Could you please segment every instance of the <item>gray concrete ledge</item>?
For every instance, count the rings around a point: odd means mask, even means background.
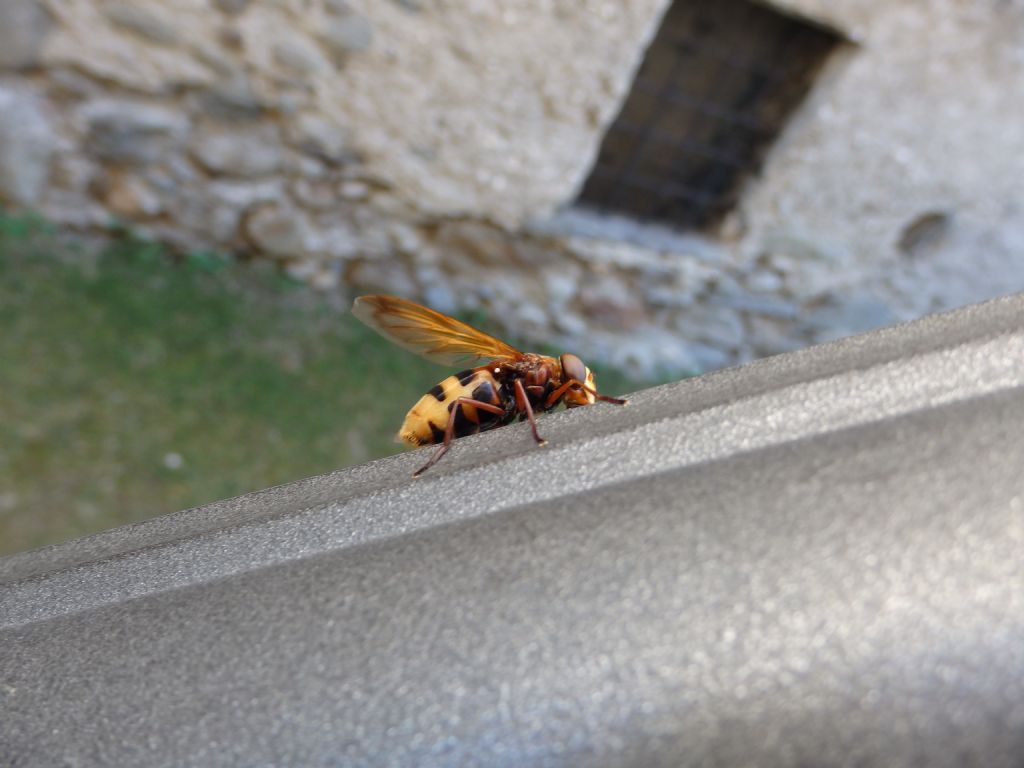
[[[550,415],[540,425],[551,445],[537,450],[522,425],[459,441],[444,462],[419,481],[408,477],[424,456],[405,454],[0,561],[0,753],[21,764],[425,765],[932,764],[1013,764],[1024,743],[1024,655],[1024,443],[1018,437],[1024,398],[1024,297],[1014,297],[635,394],[629,408],[597,407]]]

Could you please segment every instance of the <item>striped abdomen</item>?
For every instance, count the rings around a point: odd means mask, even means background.
[[[505,417],[475,408],[471,405],[455,402],[460,396],[495,405],[507,410],[504,387],[494,377],[488,366],[466,370],[448,377],[430,390],[409,411],[398,434],[399,440],[415,446],[442,442],[452,408],[456,409],[454,436],[461,437],[497,426],[505,421]]]

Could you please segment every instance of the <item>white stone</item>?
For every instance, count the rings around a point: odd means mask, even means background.
[[[407,265],[395,259],[387,260],[372,260],[358,261],[352,265],[348,271],[348,279],[353,287],[367,291],[378,292],[382,291],[403,296],[414,296],[417,292],[417,285],[413,280]]]
[[[52,170],[50,176],[50,181],[53,187],[86,195],[97,174],[98,165],[89,158],[72,152],[56,153],[52,161]]]
[[[83,231],[106,228],[111,220],[111,213],[96,200],[79,192],[50,188],[45,194],[41,207],[42,211],[52,223],[69,227]]]
[[[702,304],[697,304],[678,314],[674,322],[675,327],[683,337],[700,341],[723,351],[734,350],[742,345],[745,335],[743,324],[738,311],[724,307]]]
[[[677,285],[669,283],[664,285],[656,285],[646,288],[644,295],[648,304],[655,307],[668,307],[673,308],[688,307],[694,303],[694,294],[692,290],[687,290]]]
[[[233,248],[239,239],[239,224],[241,220],[241,214],[237,208],[218,205],[206,209],[206,214],[203,230],[219,247]]]
[[[522,328],[522,333],[530,335],[539,334],[547,331],[551,326],[551,321],[548,315],[541,307],[529,302],[519,302],[515,307],[514,320],[516,326]]]
[[[300,178],[291,183],[291,189],[294,199],[302,206],[313,210],[322,211],[332,210],[338,208],[338,195],[334,184],[328,180],[320,180]]]
[[[172,45],[178,42],[178,34],[170,21],[162,18],[161,14],[145,6],[126,2],[109,2],[102,7],[105,14],[115,24],[152,42],[165,45]]]
[[[422,248],[423,244],[423,236],[417,228],[402,222],[394,222],[387,226],[388,237],[394,248],[397,252],[414,254]]]
[[[214,0],[215,7],[226,14],[234,16],[242,13],[247,9],[252,0]]]
[[[784,283],[782,278],[777,273],[762,269],[756,269],[748,275],[746,275],[744,280],[747,287],[757,293],[771,294],[776,293],[783,288]]]
[[[326,12],[333,16],[340,16],[349,14],[352,10],[348,0],[324,0],[324,4]]]
[[[33,66],[39,62],[43,42],[50,27],[49,18],[38,0],[4,0],[0,5],[0,69],[19,69]]]
[[[725,367],[735,360],[734,354],[717,347],[693,343],[687,345],[689,354],[695,362],[696,368],[689,373],[702,373]]]
[[[326,61],[312,43],[302,37],[296,37],[292,39],[279,41],[275,44],[273,50],[274,59],[284,70],[300,76],[306,76],[320,71],[325,68]]]
[[[84,124],[89,148],[100,158],[120,162],[148,163],[154,162],[183,144],[189,132],[189,120],[180,111],[153,103],[129,99],[100,98],[86,103],[78,110],[77,117]]]
[[[176,0],[173,4],[162,0],[125,0],[109,4],[88,0],[47,0],[47,7],[55,22],[45,41],[42,57],[43,64],[69,66],[109,82],[150,94],[167,95],[182,87],[199,87],[212,85],[217,75],[194,55],[194,51],[214,41],[216,26],[210,23],[210,9],[206,0]],[[178,41],[188,41],[189,45],[174,44]]]
[[[885,303],[874,297],[861,295],[845,296],[839,295],[833,297],[826,303],[807,313],[804,318],[804,322],[813,329],[813,335],[816,342],[823,342],[872,330],[894,322],[894,314]]]
[[[441,312],[448,313],[454,312],[457,308],[458,304],[455,295],[447,284],[443,281],[438,281],[425,287],[424,292],[424,300],[431,307]]]
[[[172,471],[183,469],[185,462],[182,456],[176,452],[169,452],[164,454],[162,462],[164,467]]]
[[[553,313],[553,318],[552,323],[555,328],[570,337],[579,338],[585,336],[589,330],[589,325],[583,318],[564,309]]]
[[[320,31],[321,38],[326,47],[336,56],[344,58],[350,54],[363,52],[369,49],[373,38],[373,29],[371,24],[365,17],[354,14],[346,14],[341,16],[327,20]]]
[[[675,334],[656,326],[640,326],[624,336],[605,356],[613,364],[625,371],[634,373],[639,377],[651,377],[663,372],[696,372],[702,369],[687,344],[681,344]]]
[[[0,87],[0,199],[21,205],[33,205],[41,200],[50,172],[51,159],[56,143],[56,137],[43,105],[32,93],[18,89]]]
[[[104,202],[109,209],[120,217],[129,220],[153,216],[163,211],[165,207],[160,197],[142,178],[119,169],[115,169],[108,174],[102,185]]]
[[[307,248],[311,235],[308,220],[298,212],[287,207],[273,204],[259,206],[246,214],[244,222],[245,233],[252,244],[270,256],[279,257],[299,257],[307,253]]]
[[[361,243],[356,233],[347,222],[324,220],[322,216],[311,229],[306,246],[308,250],[324,256],[340,260],[348,259],[362,252]]]
[[[801,334],[794,329],[793,323],[789,320],[774,317],[751,315],[746,318],[747,333],[746,341],[757,356],[768,356],[796,350],[810,343],[810,334]]]
[[[303,282],[311,282],[321,270],[322,266],[320,260],[309,258],[295,258],[287,261],[285,265],[285,271],[287,275],[295,280]]]
[[[204,64],[210,68],[222,79],[231,82],[236,82],[244,79],[244,71],[236,60],[217,45],[201,41],[193,45],[193,49],[197,58]]]
[[[256,177],[272,174],[280,168],[283,161],[280,133],[274,125],[260,125],[246,128],[222,128],[206,129],[197,133],[194,139],[193,152],[197,161],[210,172],[227,176]]]
[[[505,268],[513,261],[514,245],[508,234],[491,225],[475,221],[456,221],[444,223],[440,226],[436,238],[436,244],[442,250],[454,250],[463,252],[472,257],[477,264],[492,267]]]
[[[640,271],[656,267],[662,262],[661,253],[625,240],[604,240],[577,238],[570,238],[566,241],[570,250],[588,263],[622,268]]]
[[[283,180],[277,179],[269,179],[257,181],[221,179],[209,182],[206,188],[212,198],[231,207],[238,209],[248,208],[258,203],[281,201],[285,195]]]
[[[347,180],[341,182],[338,186],[338,193],[340,197],[350,200],[362,200],[368,198],[370,191],[370,187],[364,182],[356,180]]]
[[[397,259],[401,254],[397,254],[393,247],[393,242],[388,234],[384,219],[378,216],[375,211],[367,207],[353,206],[347,210],[347,215],[351,217],[351,224],[357,235],[359,245],[360,255],[365,258],[374,258]],[[422,261],[422,251],[410,255],[418,261]]]
[[[606,274],[581,281],[579,301],[586,316],[593,319],[606,327],[629,330],[647,318],[646,310],[640,299],[621,276]]]
[[[47,76],[51,83],[50,97],[57,99],[69,99],[73,101],[96,97],[102,94],[104,86],[80,72],[71,69],[60,67],[55,67],[48,70]]]
[[[562,264],[550,269],[545,270],[541,273],[540,278],[544,285],[553,308],[560,308],[567,304],[578,292],[579,277],[581,269],[577,264]]]
[[[322,160],[314,157],[293,152],[288,152],[285,171],[292,175],[296,175],[311,181],[325,180],[332,177],[331,168]]]
[[[193,109],[204,117],[227,122],[234,121],[245,123],[260,119],[269,108],[262,96],[255,91],[249,76],[240,70],[230,75],[219,77],[209,86],[190,94],[190,100],[197,103]]]
[[[322,265],[312,276],[309,280],[309,283],[314,289],[322,291],[328,291],[336,289],[340,283],[340,264],[335,262]]]
[[[161,159],[160,169],[164,171],[175,181],[182,184],[198,183],[204,180],[202,174],[188,158],[182,155],[176,153]]]
[[[347,149],[344,131],[329,118],[319,114],[307,112],[296,116],[289,126],[289,139],[294,146],[304,152],[334,162],[338,162],[346,158]]]
[[[722,273],[715,281],[713,290],[709,291],[702,300],[708,305],[783,319],[795,319],[800,313],[799,303],[782,295],[768,295],[752,292],[746,287],[731,273]]]

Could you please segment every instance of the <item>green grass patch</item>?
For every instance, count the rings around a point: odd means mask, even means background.
[[[447,371],[388,344],[348,314],[349,308],[287,280],[270,266],[241,264],[208,252],[172,259],[162,247],[127,236],[100,250],[77,247],[36,218],[0,215],[0,556],[369,460],[401,450],[391,440],[409,406]],[[596,369],[604,391],[617,394],[640,386],[611,371]]]

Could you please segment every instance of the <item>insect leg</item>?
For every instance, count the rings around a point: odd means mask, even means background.
[[[599,394],[594,390],[578,380],[574,379],[570,379],[555,390],[548,396],[545,402],[545,406],[549,408],[559,401],[570,388],[574,386],[578,386],[599,400],[615,404],[624,405],[628,403],[626,399],[615,398]]]
[[[537,428],[532,408],[523,386],[521,379],[516,379],[514,383],[516,405],[518,410],[525,412],[529,421],[535,441],[540,445],[544,445],[547,441],[540,437]]]
[[[479,409],[500,415],[506,413],[503,409],[492,404],[466,397],[458,397],[449,409],[449,416],[444,435],[442,445],[437,449],[428,462],[414,473],[414,477],[419,476],[435,463],[447,452],[454,437],[454,428],[457,409],[463,404],[467,404]]]
[[[550,408],[561,399],[568,390],[577,381],[573,380],[569,380],[556,389],[549,395],[545,401],[545,407]]]
[[[587,392],[595,397],[595,399],[606,402],[619,405],[628,405],[628,399],[610,397],[600,394],[582,382],[576,382]]]

